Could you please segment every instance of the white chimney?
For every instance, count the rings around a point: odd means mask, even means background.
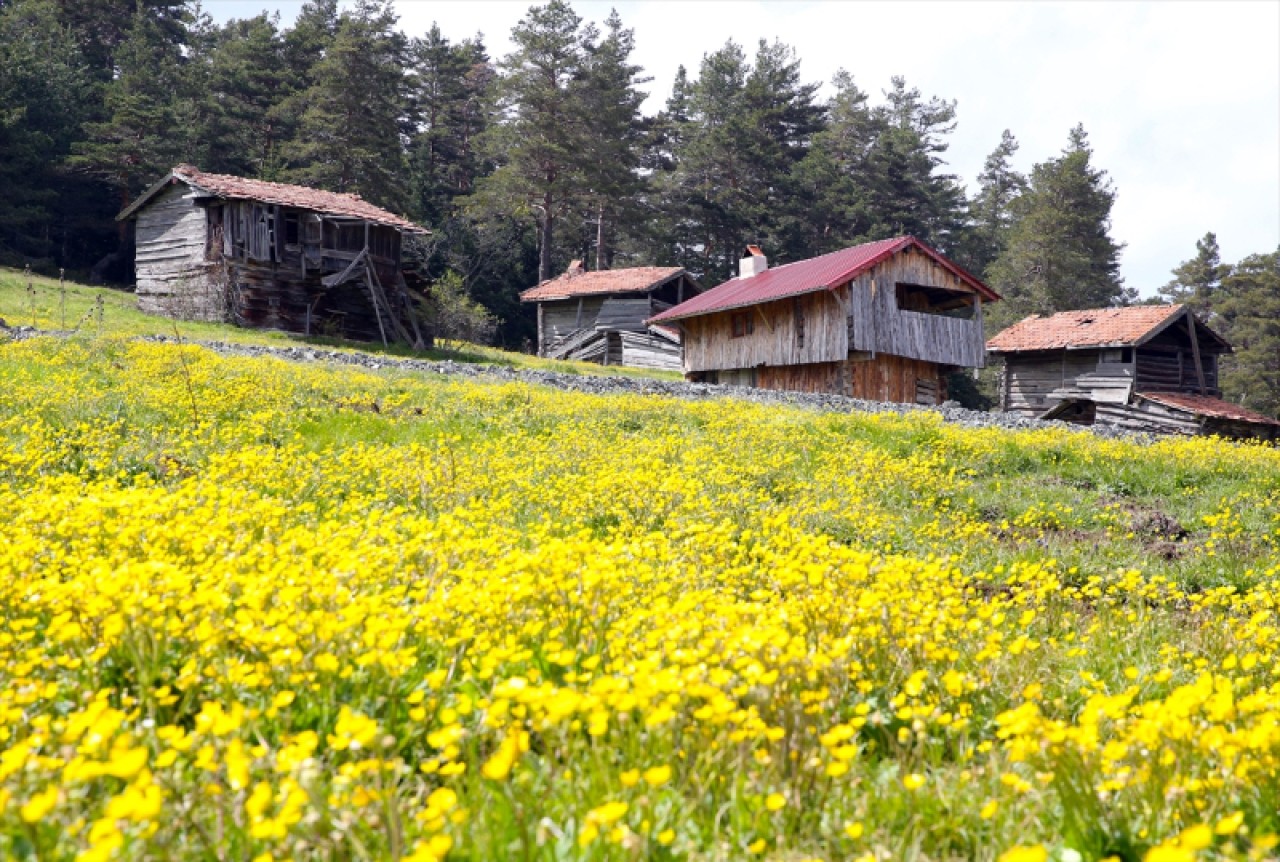
[[[748,256],[741,259],[739,266],[739,278],[747,278],[752,277],[768,269],[768,262],[760,247],[753,245],[747,245]]]

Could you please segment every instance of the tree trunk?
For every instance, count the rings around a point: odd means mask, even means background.
[[[595,269],[598,271],[607,269],[607,257],[605,247],[605,227],[604,206],[602,201],[598,207],[598,217],[597,228]]]
[[[542,221],[540,227],[539,250],[539,283],[545,282],[551,278],[551,256],[554,221],[552,214],[552,200],[551,195],[544,196]]]

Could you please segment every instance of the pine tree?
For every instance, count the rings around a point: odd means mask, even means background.
[[[605,33],[601,39],[588,41],[581,111],[589,119],[583,139],[584,224],[595,228],[588,247],[594,247],[594,265],[596,269],[610,268],[612,262],[617,234],[635,219],[636,205],[643,184],[639,172],[643,140],[639,109],[645,97],[637,86],[650,80],[641,76],[641,68],[630,61],[635,42],[633,31],[625,28],[615,9],[605,21]]]
[[[676,261],[714,282],[733,274],[745,243],[760,243],[776,262],[803,257],[807,249],[807,203],[803,200],[801,164],[816,134],[825,126],[825,108],[814,104],[815,85],[802,83],[795,51],[780,43],[760,42],[753,65],[739,46],[730,40],[723,48],[704,57],[698,79],[688,86],[688,120],[680,126],[680,142],[674,153],[675,168],[661,180],[662,208],[673,225],[668,233]]]
[[[869,237],[874,221],[867,179],[870,153],[885,130],[884,118],[869,105],[869,95],[858,87],[850,74],[841,68],[833,78],[835,93],[828,105],[829,121],[827,128],[815,136],[812,147],[799,168],[802,181],[802,194],[809,211],[807,249],[808,254],[820,254],[840,249]]]
[[[907,87],[904,77],[894,76],[890,90],[884,92],[887,104],[879,110],[885,126],[871,149],[866,166],[870,211],[875,219],[868,236],[873,239],[909,234],[952,254],[962,242],[964,196],[956,176],[941,171],[945,163],[941,155],[950,147],[946,139],[955,129],[955,103],[934,97],[924,101],[918,89]]]
[[[94,108],[94,93],[89,69],[66,25],[59,19],[58,8],[49,0],[23,0],[0,8],[0,154],[0,242],[0,256],[15,255],[15,261],[55,255],[60,237],[55,235],[55,215],[60,205],[74,198],[76,189],[97,197],[98,189],[85,190],[57,171],[58,161],[66,156],[84,121]]]
[[[178,136],[168,131],[176,127],[177,99],[182,90],[180,70],[181,57],[177,45],[167,37],[164,27],[141,7],[133,16],[127,36],[116,52],[118,74],[106,87],[103,103],[106,120],[85,125],[86,140],[76,144],[68,163],[73,169],[103,179],[116,191],[121,209],[137,193],[168,170],[182,156],[182,143]],[[122,241],[126,225],[120,225]]]
[[[285,64],[284,42],[273,17],[263,13],[248,20],[232,20],[203,39],[193,37],[186,70],[187,89],[192,106],[189,126],[191,159],[205,170],[272,179],[277,175],[281,160],[280,148],[290,132],[277,106],[289,95],[291,75]],[[201,51],[195,48],[203,42],[209,43]]]
[[[969,212],[972,231],[962,255],[964,263],[974,272],[983,273],[1005,250],[1013,221],[1013,203],[1027,188],[1027,178],[1012,167],[1012,160],[1020,146],[1010,130],[1004,130],[1000,144],[987,157],[978,178],[979,190],[969,202]]]
[[[490,121],[494,73],[480,39],[452,44],[434,24],[424,38],[414,41],[411,51],[414,61],[413,101],[420,127],[410,143],[409,155],[413,180],[415,215],[425,223],[435,225],[452,214],[454,198],[470,193],[482,166],[475,142]]]
[[[478,184],[477,193],[469,200],[472,213],[483,220],[509,213],[533,217],[538,227],[539,258],[538,277],[541,282],[553,276],[557,224],[581,199],[583,184],[583,161],[586,118],[582,112],[587,43],[580,18],[564,0],[552,0],[544,6],[533,7],[511,32],[516,48],[502,63],[502,104],[508,120],[491,128],[486,136],[488,149],[500,167]]]
[[[1214,232],[1209,232],[1196,243],[1196,256],[1180,265],[1172,271],[1174,278],[1159,289],[1159,295],[1168,302],[1191,304],[1207,320],[1214,314],[1216,301],[1224,278],[1231,273],[1231,266],[1222,264],[1217,240]]]
[[[381,206],[403,211],[408,201],[402,134],[406,132],[408,85],[405,73],[407,40],[395,27],[397,19],[388,0],[359,0],[353,9],[342,14],[335,38],[314,70],[314,81],[302,98],[308,107],[300,119],[298,137],[288,148],[291,180],[331,190],[358,193]]]
[[[1250,255],[1234,266],[1214,294],[1215,325],[1232,345],[1235,352],[1223,357],[1220,382],[1225,398],[1270,415],[1280,415],[1280,248],[1271,253]]]
[[[1092,166],[1092,155],[1083,126],[1077,126],[1070,134],[1069,145],[1060,156],[1034,166],[1026,192],[1018,197],[1013,206],[1014,219],[1005,250],[991,267],[987,275],[1005,300],[993,308],[994,323],[1011,321],[1027,314],[1106,306],[1128,299],[1119,271],[1119,257],[1123,247],[1110,238],[1110,215],[1116,194],[1104,170]]]

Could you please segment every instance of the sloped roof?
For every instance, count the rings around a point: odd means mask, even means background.
[[[1137,393],[1139,397],[1176,409],[1202,416],[1280,427],[1280,421],[1265,415],[1214,397],[1180,393],[1146,392]]]
[[[117,216],[118,221],[129,218],[171,182],[180,181],[197,190],[219,198],[255,201],[307,210],[327,215],[355,218],[415,233],[427,233],[425,229],[384,209],[377,207],[354,194],[331,192],[297,185],[285,184],[205,172],[191,165],[181,164],[174,168]]]
[[[1121,307],[1060,312],[1046,317],[1033,315],[1005,329],[988,341],[987,350],[999,353],[1023,351],[1135,346],[1144,342],[1174,322],[1185,310],[1183,304]]]
[[[569,271],[522,292],[519,299],[524,302],[530,302],[591,295],[646,292],[684,273],[683,267],[633,267],[620,269],[587,271]]]
[[[818,291],[834,289],[908,247],[916,247],[972,288],[986,301],[999,300],[999,295],[981,281],[916,238],[904,236],[859,245],[817,257],[773,267],[751,277],[735,278],[654,317],[652,321],[670,321],[749,306]]]

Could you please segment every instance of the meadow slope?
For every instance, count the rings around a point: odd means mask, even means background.
[[[0,798],[0,855],[44,859],[823,859],[1177,860],[1273,857],[1280,799],[1280,626],[1280,450],[1201,439],[1139,445],[1061,429],[1015,432],[944,425],[936,415],[844,415],[740,402],[568,393],[533,387],[215,355],[197,347],[82,338],[0,342]]]

